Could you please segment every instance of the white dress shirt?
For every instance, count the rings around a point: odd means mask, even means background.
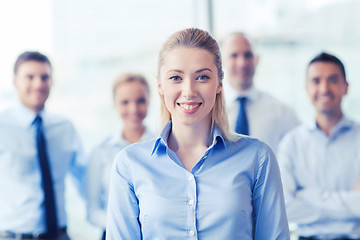
[[[37,155],[35,136],[35,126],[32,124],[37,114],[20,104],[15,107],[4,111],[0,113],[0,227],[0,231],[9,231],[17,233],[42,233],[46,232],[44,197],[42,185],[40,164]],[[74,177],[75,182],[81,193],[84,191],[81,187],[85,168],[86,160],[79,139],[71,122],[64,118],[42,111],[40,114],[43,120],[44,133],[46,140],[49,163],[53,181],[59,228],[65,227],[67,223],[64,202],[64,192],[65,188],[64,179],[66,174],[70,171]]]
[[[87,185],[87,202],[88,220],[93,224],[102,228],[106,228],[106,214],[111,168],[116,155],[124,148],[130,144],[128,141],[123,138],[122,129],[115,134],[108,137],[97,146],[94,149],[91,154],[87,172]],[[144,132],[140,140],[145,140],[155,136],[146,127]]]
[[[258,138],[266,143],[276,152],[278,144],[283,136],[291,129],[298,125],[300,122],[294,111],[289,107],[268,94],[253,87],[241,93],[238,92],[229,86],[224,84],[225,99],[227,106],[227,112],[231,129],[235,129],[237,119],[239,111],[239,101],[236,99],[241,96],[247,97],[246,111],[249,125],[249,135],[253,137]]]

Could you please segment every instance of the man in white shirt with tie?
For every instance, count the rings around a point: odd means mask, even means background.
[[[228,35],[222,42],[222,53],[226,84],[230,86],[225,89],[225,95],[230,125],[236,132],[258,138],[266,143],[275,151],[280,140],[288,131],[300,123],[295,113],[292,109],[268,94],[257,89],[254,85],[254,76],[259,57],[256,53],[254,44],[246,34],[240,32],[236,32]]]
[[[14,84],[19,97],[19,104],[0,113],[0,239],[32,239],[69,240],[66,230],[67,223],[64,202],[64,195],[65,185],[64,180],[66,173],[70,171],[81,193],[86,160],[78,137],[72,124],[69,120],[50,113],[45,110],[45,104],[52,86],[52,67],[48,57],[38,52],[24,52],[17,58],[14,68]]]

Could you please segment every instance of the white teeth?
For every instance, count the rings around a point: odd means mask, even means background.
[[[199,104],[195,105],[193,105],[181,104],[182,107],[187,110],[191,110],[199,106]]]

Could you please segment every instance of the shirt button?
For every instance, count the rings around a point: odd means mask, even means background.
[[[192,175],[188,177],[189,182],[190,181],[193,181],[194,177]]]
[[[195,232],[191,230],[190,233],[189,231],[190,236],[194,236],[195,234]]]
[[[191,199],[189,202],[190,205],[193,205],[194,203],[193,199],[192,201]]]

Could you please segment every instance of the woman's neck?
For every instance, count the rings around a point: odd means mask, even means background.
[[[179,124],[173,121],[172,130],[169,135],[168,142],[169,147],[175,152],[187,170],[190,171],[196,163],[204,154],[207,149],[211,144],[212,140],[210,124],[187,125]]]
[[[145,126],[143,125],[136,127],[132,127],[124,126],[123,129],[122,133],[123,137],[126,141],[130,143],[134,143],[140,141],[143,134],[145,130]]]

